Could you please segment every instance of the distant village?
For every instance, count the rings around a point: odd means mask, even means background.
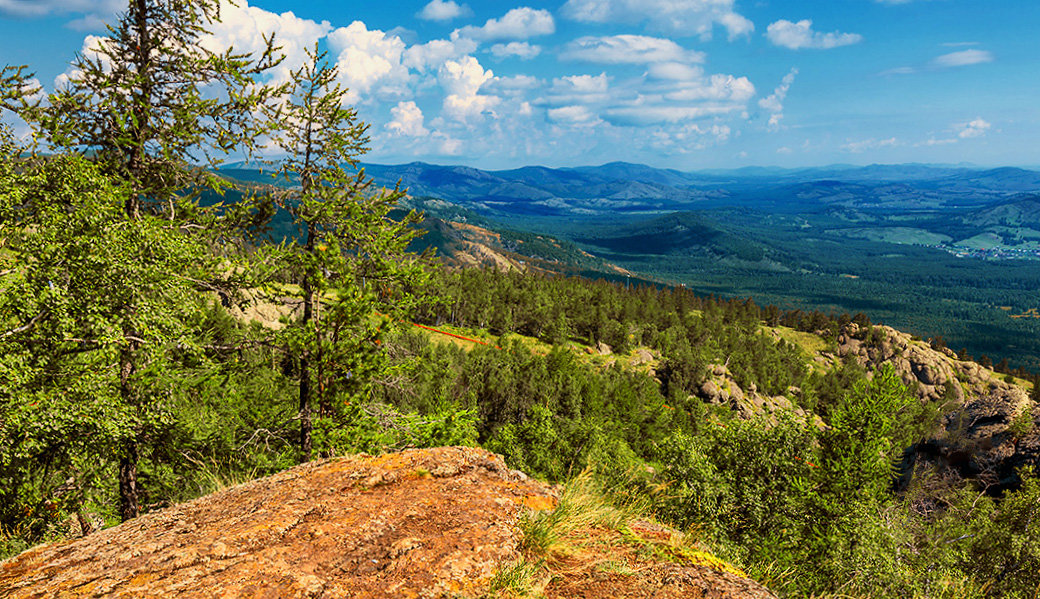
[[[962,246],[951,246],[943,244],[927,244],[926,247],[943,250],[948,252],[959,258],[976,258],[990,260],[1017,260],[1021,259],[1032,260],[1040,259],[1040,248],[1016,248],[1006,247],[984,248],[970,248]]]

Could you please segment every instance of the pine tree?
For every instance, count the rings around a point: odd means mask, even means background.
[[[336,83],[337,71],[316,48],[309,52],[309,61],[294,73],[289,97],[271,117],[280,125],[274,141],[286,153],[279,174],[297,185],[281,199],[284,206],[293,214],[296,233],[285,256],[292,270],[299,273],[302,316],[284,332],[285,343],[298,362],[299,383],[300,461],[311,459],[315,401],[319,417],[342,417],[342,404],[333,404],[333,397],[343,399],[361,390],[381,368],[380,331],[389,321],[377,318],[377,311],[393,315],[404,314],[413,299],[407,290],[424,279],[422,265],[405,248],[416,232],[411,226],[420,219],[414,211],[395,221],[389,214],[405,193],[400,189],[376,191],[362,169],[352,172],[367,147],[367,125],[360,121],[355,110],[346,106],[346,90]]]

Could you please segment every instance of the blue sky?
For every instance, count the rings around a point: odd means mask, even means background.
[[[623,160],[686,170],[764,165],[795,166],[915,162],[1040,166],[1040,2],[1025,0],[665,0],[447,1],[237,0],[238,7],[228,6],[208,43],[250,50],[258,47],[260,32],[276,32],[291,63],[298,62],[304,48],[318,40],[338,64],[360,115],[371,125],[372,148],[366,160],[391,163],[419,160],[499,169],[534,164],[559,167]],[[45,88],[52,89],[69,62],[125,4],[125,0],[0,0],[0,63],[29,65]]]

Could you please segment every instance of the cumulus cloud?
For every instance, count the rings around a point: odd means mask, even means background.
[[[673,105],[639,105],[612,107],[604,112],[604,118],[610,123],[621,126],[645,126],[657,124],[670,124],[712,116],[723,115],[737,109],[733,106],[713,104],[691,106]]]
[[[730,39],[749,34],[755,29],[752,22],[734,11],[734,0],[569,0],[562,8],[562,14],[568,18],[581,22],[604,23],[611,22],[627,24],[645,22],[653,29],[677,35],[696,35],[706,38],[710,37],[715,24],[725,28]]]
[[[449,60],[442,65],[438,73],[438,79],[447,93],[443,103],[442,117],[468,126],[480,121],[500,102],[501,98],[493,95],[479,94],[480,88],[495,77],[491,70],[485,70],[473,56],[467,56],[457,61]]]
[[[560,55],[560,59],[610,64],[637,64],[667,62],[694,63],[704,62],[705,58],[703,53],[685,49],[673,40],[639,35],[623,34],[611,36],[599,37],[588,36],[579,38],[566,45]]]
[[[500,95],[517,95],[537,88],[542,85],[542,81],[535,77],[521,74],[521,75],[506,77],[496,77],[486,83],[481,89],[484,91],[491,92]]]
[[[215,52],[220,52],[231,46],[238,52],[258,53],[264,50],[263,36],[276,33],[276,45],[281,47],[280,51],[286,58],[271,75],[276,82],[288,81],[291,71],[300,67],[306,60],[306,51],[333,30],[329,21],[317,22],[297,17],[293,12],[277,14],[240,2],[236,4],[223,0],[221,4],[221,21],[210,25],[210,35],[204,36],[200,42],[203,47]]]
[[[677,82],[698,80],[704,76],[704,71],[702,67],[678,62],[663,62],[649,65],[647,69],[647,74],[650,78]]]
[[[509,11],[499,19],[491,18],[481,27],[467,26],[453,32],[451,36],[454,39],[461,37],[483,41],[504,40],[522,40],[538,36],[551,34],[555,32],[555,22],[552,16],[547,10],[535,9],[527,7],[520,7]]]
[[[491,53],[497,58],[502,59],[510,57],[516,57],[524,60],[528,60],[538,56],[541,52],[541,47],[536,45],[532,45],[527,42],[511,42],[507,44],[495,44],[490,49]]]
[[[609,92],[609,79],[605,72],[597,76],[585,75],[567,76],[553,79],[552,83],[547,96],[538,100],[538,104],[560,107],[569,105],[588,104],[597,104],[609,101],[613,97]]]
[[[431,0],[416,16],[421,19],[442,22],[446,22],[458,18],[472,15],[471,9],[465,4],[460,5],[452,0]]]
[[[86,60],[99,61],[104,69],[108,71],[110,67],[109,61],[103,51],[104,47],[110,45],[110,39],[106,37],[87,35],[79,52]],[[54,81],[54,85],[55,89],[62,89],[66,87],[72,79],[77,79],[83,76],[82,71],[74,68],[70,65],[66,71],[58,75]]]
[[[774,45],[795,50],[800,49],[827,49],[859,43],[863,38],[860,34],[839,32],[825,33],[817,32],[812,30],[812,20],[805,19],[797,22],[797,23],[785,20],[776,21],[768,26],[766,36]]]
[[[419,137],[427,135],[430,132],[424,126],[424,116],[421,110],[414,101],[408,101],[404,102],[400,102],[390,110],[392,118],[384,127],[396,135],[411,137]]]
[[[83,31],[103,29],[104,23],[114,23],[116,16],[127,8],[125,0],[0,0],[0,15],[8,15],[16,17],[42,17],[55,14],[70,15],[78,14],[82,16],[69,22],[68,26],[73,29]]]
[[[478,44],[469,38],[459,38],[452,40],[433,40],[424,44],[418,44],[411,46],[405,50],[403,64],[408,67],[420,71],[425,71],[429,69],[438,67],[448,60],[457,59],[476,51]]]
[[[602,123],[602,120],[590,110],[587,106],[581,105],[571,105],[547,110],[547,116],[549,120],[555,123],[576,126],[593,126]]]
[[[936,58],[931,62],[934,66],[946,68],[964,66],[992,62],[994,58],[991,52],[983,50],[973,49],[969,49],[946,54]]]
[[[333,50],[340,73],[340,82],[348,88],[348,101],[353,103],[362,100],[386,99],[407,95],[410,76],[408,69],[402,62],[406,44],[398,37],[389,35],[379,30],[369,30],[363,22],[355,21],[349,26],[336,29],[327,35],[329,47]]]
[[[970,139],[980,137],[986,134],[992,125],[980,117],[968,122],[953,124],[948,131],[950,135],[940,138],[932,137],[914,145],[921,146],[938,146],[955,144],[962,140]]]
[[[981,118],[977,118],[961,126],[958,136],[959,138],[964,139],[979,137],[983,135],[991,128],[991,124]]]
[[[841,146],[842,149],[851,153],[861,153],[865,151],[894,146],[899,144],[898,138],[893,137],[885,139],[877,139],[873,138],[855,141],[850,141]]]
[[[783,103],[798,71],[796,68],[792,68],[790,72],[783,78],[780,84],[770,96],[759,100],[758,106],[771,114],[768,123],[769,128],[775,130],[779,128],[779,124],[783,117]]]
[[[671,102],[719,101],[743,105],[755,94],[754,85],[745,77],[736,77],[724,74],[716,74],[709,76],[674,84],[662,95],[662,99]]]

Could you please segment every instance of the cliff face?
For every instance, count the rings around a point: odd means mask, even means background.
[[[559,498],[558,491],[507,468],[499,456],[475,448],[437,448],[374,457],[358,456],[311,463],[133,520],[77,540],[35,548],[0,564],[0,596],[15,598],[65,597],[408,597],[493,597],[502,572],[525,562],[520,522],[525,511],[553,509]],[[544,597],[773,597],[768,591],[706,554],[682,550],[674,543],[677,533],[645,521],[633,522],[624,535],[598,527],[570,530],[578,536],[558,573],[545,566],[532,566]],[[678,559],[649,562],[644,549],[648,544],[670,549],[649,553],[677,555]],[[549,555],[549,564],[565,559]],[[612,567],[601,568],[609,556]]]

